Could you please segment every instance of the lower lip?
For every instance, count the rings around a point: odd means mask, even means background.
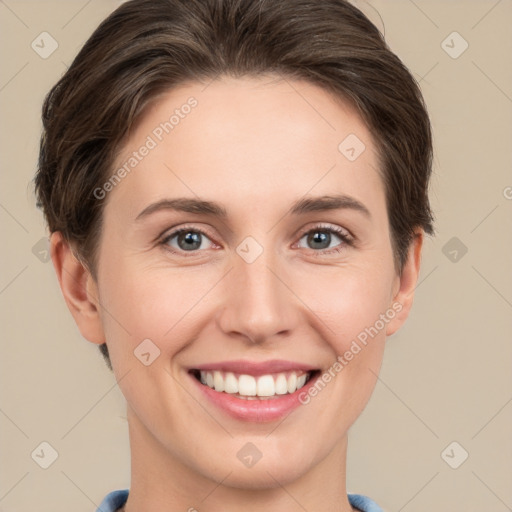
[[[299,399],[299,395],[307,393],[309,388],[316,382],[318,375],[313,375],[303,387],[291,394],[279,395],[274,395],[278,398],[260,399],[250,400],[238,398],[234,395],[223,392],[218,392],[207,386],[202,384],[191,374],[189,374],[192,379],[207,399],[235,419],[252,422],[268,422],[277,420],[287,415],[293,410],[302,405]]]

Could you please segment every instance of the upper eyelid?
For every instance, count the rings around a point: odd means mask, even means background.
[[[305,234],[315,229],[319,231],[324,230],[329,231],[333,231],[334,233],[339,235],[338,231],[346,232],[349,237],[354,238],[351,232],[346,228],[342,226],[337,226],[333,224],[325,223],[320,222],[308,227],[301,229],[298,233],[301,235]]]
[[[211,237],[207,230],[193,226],[183,225],[185,226],[179,226],[167,229],[160,234],[157,238],[157,240],[164,241],[175,236],[181,232],[186,231],[194,231],[199,232],[209,237]]]

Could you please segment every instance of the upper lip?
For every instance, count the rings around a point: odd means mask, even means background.
[[[274,359],[260,362],[245,360],[237,360],[223,361],[212,363],[208,363],[192,367],[190,370],[200,370],[207,371],[216,370],[242,374],[246,374],[256,376],[267,374],[298,370],[306,372],[310,372],[319,369],[310,365],[298,362]]]

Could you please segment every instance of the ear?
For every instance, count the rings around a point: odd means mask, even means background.
[[[51,257],[65,301],[83,337],[95,344],[101,344],[105,342],[105,338],[99,312],[98,292],[96,283],[89,270],[75,256],[69,244],[64,238],[60,232],[54,232],[50,239],[50,251]]]
[[[386,334],[388,337],[398,331],[405,322],[411,309],[414,297],[414,291],[417,284],[420,269],[421,253],[424,238],[424,234],[423,230],[418,230],[415,234],[408,251],[408,256],[401,275],[396,277],[396,283],[393,301],[390,306],[396,313],[395,317],[387,323]]]

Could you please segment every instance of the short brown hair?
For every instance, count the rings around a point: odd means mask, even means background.
[[[67,71],[45,98],[42,115],[43,127],[35,185],[38,203],[43,210],[51,232],[60,231],[95,276],[97,245],[100,238],[103,202],[92,193],[111,175],[117,152],[150,101],[163,92],[189,81],[207,81],[223,75],[236,77],[274,73],[288,78],[303,79],[322,87],[355,107],[375,138],[385,190],[396,270],[401,274],[415,228],[422,228],[427,234],[434,235],[428,192],[432,161],[432,138],[429,117],[417,82],[400,60],[389,48],[378,30],[360,10],[344,0],[131,0],[121,5],[100,24],[84,45]],[[110,368],[107,347],[104,343],[100,348]]]

